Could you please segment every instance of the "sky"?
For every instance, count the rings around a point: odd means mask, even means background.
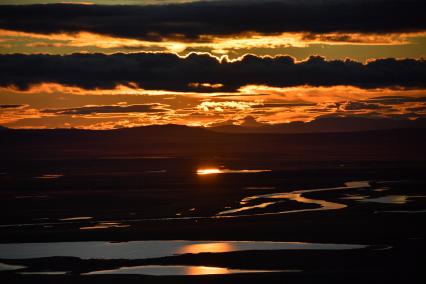
[[[324,118],[359,117],[400,120],[413,120],[426,117],[426,22],[424,16],[426,4],[423,0],[326,0],[167,1],[156,0],[144,1],[80,1],[0,0],[0,125],[13,128],[64,128],[107,129],[169,123],[205,127],[228,125],[256,126],[300,121],[308,122]]]

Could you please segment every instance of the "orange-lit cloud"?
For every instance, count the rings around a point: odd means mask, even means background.
[[[11,92],[19,94],[60,94],[83,95],[97,95],[101,96],[112,95],[149,95],[153,96],[174,95],[185,95],[189,96],[198,94],[195,92],[177,92],[161,90],[146,90],[142,88],[139,88],[136,84],[130,83],[127,85],[118,85],[112,89],[90,89],[90,90],[79,87],[67,86],[55,83],[42,83],[32,85],[26,90],[20,90],[14,86],[10,86],[5,88],[0,88],[0,93],[5,92]]]
[[[56,47],[60,53],[60,48],[67,47],[83,48],[86,47],[96,47],[100,49],[108,49],[119,48],[126,52],[134,50],[156,51],[161,50],[183,54],[187,54],[190,51],[208,51],[214,54],[228,54],[232,50],[247,50],[257,48],[307,47],[314,44],[339,45],[403,45],[411,43],[412,39],[426,37],[426,32],[376,34],[372,33],[368,34],[354,33],[333,33],[319,34],[302,32],[294,33],[283,33],[275,35],[266,35],[258,33],[249,33],[237,34],[230,36],[217,36],[201,35],[197,42],[190,42],[183,38],[180,42],[179,37],[169,38],[164,38],[160,41],[153,41],[133,39],[97,34],[90,32],[59,33],[47,34],[24,32],[0,29],[0,40],[11,43],[12,47],[14,41],[31,40],[25,44],[28,47]]]
[[[73,47],[82,47],[93,46],[106,49],[109,48],[120,47],[124,48],[139,47],[148,47],[152,45],[152,42],[116,37],[107,36],[88,32],[62,33],[50,34],[41,34],[0,29],[0,37],[5,41],[13,41],[21,38],[27,38],[43,40],[49,40],[46,42],[37,42],[27,43],[27,46],[31,47],[42,46],[48,46],[52,44],[56,47],[72,46]],[[178,47],[173,43],[161,44],[156,46],[165,46],[171,51],[177,50],[178,51],[182,50],[181,46]]]
[[[33,85],[26,91],[10,88],[0,88],[0,102],[6,105],[0,109],[0,124],[12,127],[74,127],[90,129],[109,129],[113,128],[172,123],[196,126],[208,126],[232,124],[256,125],[258,123],[275,124],[296,121],[310,121],[325,115],[380,117],[402,117],[413,118],[426,116],[426,89],[405,89],[389,88],[363,89],[351,86],[318,87],[306,86],[280,88],[261,85],[247,85],[240,88],[235,92],[218,93],[213,90],[211,93],[152,91],[143,90],[133,84],[117,86],[113,89],[104,89],[88,90],[78,87],[63,86],[59,84],[45,83],[38,85]],[[135,105],[151,105],[161,109],[150,112],[131,108]]]
[[[0,125],[3,125],[24,119],[33,118],[39,118],[42,116],[38,110],[25,105],[7,108],[1,107],[1,104],[0,106]]]

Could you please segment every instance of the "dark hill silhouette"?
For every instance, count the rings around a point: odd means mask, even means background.
[[[148,156],[155,155],[187,157],[200,156],[207,157],[222,156],[243,157],[258,156],[263,159],[274,158],[286,160],[308,161],[333,160],[339,161],[354,160],[424,160],[426,156],[426,129],[400,129],[357,132],[288,134],[276,133],[220,133],[201,128],[173,125],[163,125],[111,130],[46,129],[42,130],[23,130],[11,129],[0,132],[0,154],[5,160],[34,159],[91,158],[110,156]]]
[[[349,117],[343,117],[339,118],[333,117],[323,117],[307,123],[301,122],[297,122],[269,125],[265,124],[258,127],[249,127],[232,125],[218,126],[210,129],[219,132],[242,133],[313,133],[336,132],[350,132],[365,131],[390,129],[411,128],[426,128],[426,118],[420,118],[416,120],[401,120],[381,118]]]
[[[145,135],[151,137],[165,137],[165,138],[169,137],[190,136],[205,135],[210,132],[206,129],[201,127],[189,127],[182,125],[169,124],[165,125],[153,125],[140,127],[128,128],[123,128],[117,129],[117,133],[124,134],[128,133],[131,134]]]

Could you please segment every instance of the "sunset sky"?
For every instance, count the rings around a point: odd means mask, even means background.
[[[120,1],[103,0],[92,1],[0,0],[0,115],[0,125],[13,128],[66,128],[107,129],[169,123],[197,126],[241,125],[252,126],[300,121],[307,122],[324,117],[358,117],[404,119],[426,118],[426,22],[426,0],[312,0],[180,1],[176,0]]]

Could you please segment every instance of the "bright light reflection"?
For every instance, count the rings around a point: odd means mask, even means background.
[[[211,168],[209,169],[201,169],[197,170],[197,175],[202,175],[217,174],[221,173],[221,170],[217,168]]]
[[[215,242],[217,243],[209,243],[193,244],[184,246],[177,252],[180,254],[185,254],[190,253],[194,254],[201,253],[214,253],[229,252],[234,250],[233,244],[227,243]]]
[[[219,274],[229,274],[230,272],[228,269],[224,268],[216,267],[196,266],[189,266],[186,269],[185,275],[200,275]]]
[[[269,172],[272,170],[266,170],[262,169],[258,170],[247,170],[249,169],[237,170],[223,169],[215,168],[208,168],[204,169],[198,169],[197,171],[197,175],[205,175],[216,174],[235,173],[256,173]]]

